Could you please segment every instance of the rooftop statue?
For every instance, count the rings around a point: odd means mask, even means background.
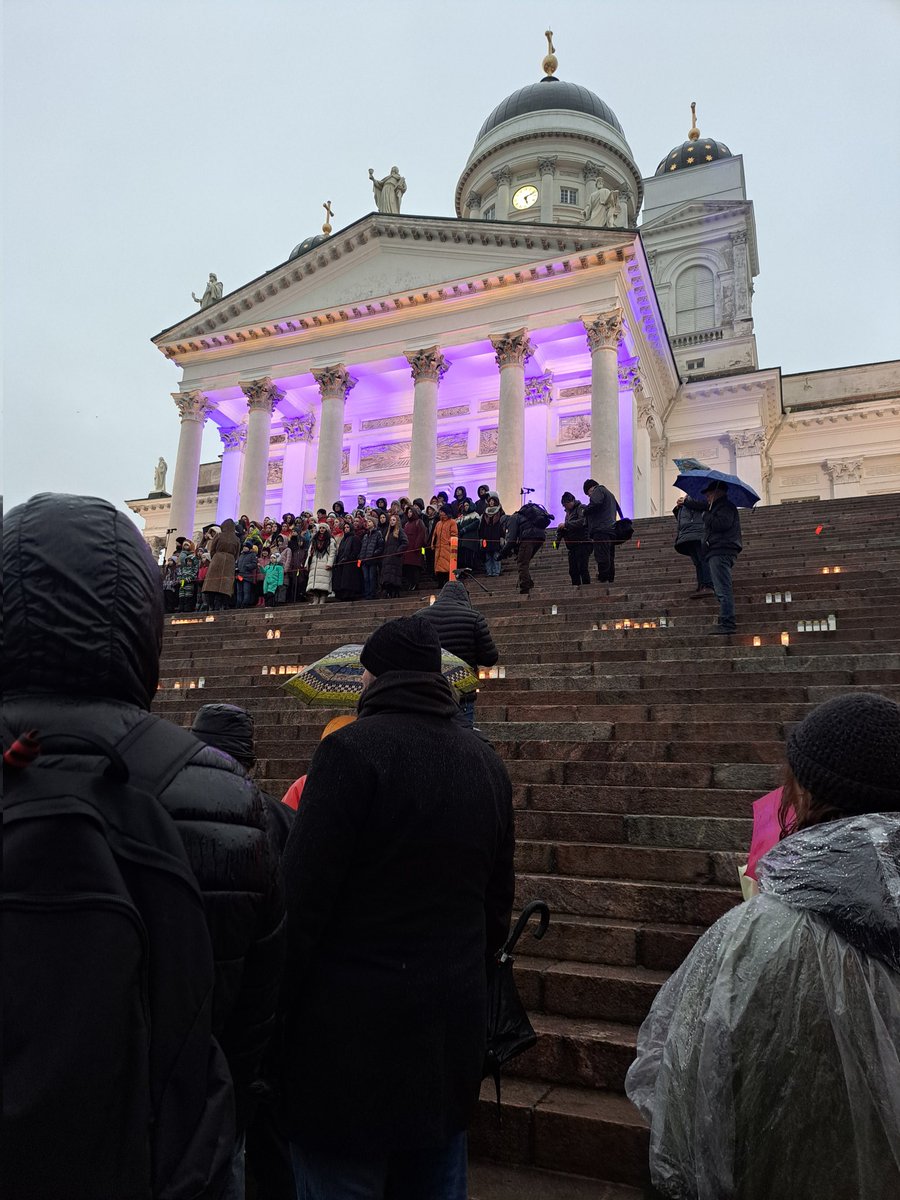
[[[582,225],[609,228],[613,227],[618,218],[619,194],[617,190],[611,190],[605,186],[599,177],[594,189],[589,196],[583,212]]]
[[[204,309],[214,304],[223,297],[223,285],[217,278],[216,273],[210,273],[207,285],[202,298],[198,298],[192,291],[192,299]]]
[[[372,182],[377,210],[382,213],[399,214],[400,210],[401,200],[407,189],[405,178],[401,176],[397,167],[393,166],[389,175],[381,180],[375,180],[374,171],[371,167],[368,174]]]
[[[166,461],[161,455],[154,470],[154,475],[153,492],[164,492],[168,466]]]

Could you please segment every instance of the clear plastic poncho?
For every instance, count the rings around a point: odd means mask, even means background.
[[[651,1126],[650,1165],[653,1183],[664,1196],[702,1200],[897,1200],[900,1195],[900,814],[881,814],[850,818],[809,828],[781,842],[763,858],[758,869],[761,895],[727,913],[702,938],[660,992],[638,1035],[637,1057],[628,1074],[625,1090]]]

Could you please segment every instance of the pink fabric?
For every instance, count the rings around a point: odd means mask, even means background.
[[[303,775],[291,784],[284,796],[282,798],[282,803],[297,812],[307,776]]]
[[[779,810],[783,789],[779,787],[754,801],[753,806],[754,813],[752,838],[746,871],[748,877],[756,879],[756,867],[759,861],[781,839],[781,830],[779,820]]]

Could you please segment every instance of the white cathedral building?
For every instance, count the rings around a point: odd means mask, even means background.
[[[208,292],[201,309],[158,334],[153,343],[182,371],[175,402],[182,426],[171,488],[127,503],[145,522],[145,537],[158,549],[172,532],[188,534],[231,515],[276,516],[379,496],[429,499],[438,490],[495,485],[507,512],[519,507],[523,493],[559,513],[559,497],[591,475],[615,490],[627,515],[665,514],[675,501],[673,457],[691,456],[747,480],[767,503],[900,491],[900,361],[783,376],[778,367],[759,368],[753,318],[753,280],[760,271],[753,203],[748,198],[742,157],[692,125],[687,141],[668,152],[648,178],[638,168],[617,115],[588,88],[558,79],[552,47],[541,78],[504,98],[483,123],[456,187],[454,217],[399,213],[399,192],[389,184],[376,211],[340,231],[303,240],[282,264],[222,297]],[[200,463],[206,421],[216,424],[223,448],[217,462]]]

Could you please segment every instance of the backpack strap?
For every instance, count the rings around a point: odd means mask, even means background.
[[[158,798],[186,764],[194,758],[204,744],[190,732],[153,714],[149,714],[132,728],[118,744],[116,748],[128,767],[130,784],[148,792]]]
[[[616,502],[616,511],[620,519],[625,519],[621,508],[617,500]]]

